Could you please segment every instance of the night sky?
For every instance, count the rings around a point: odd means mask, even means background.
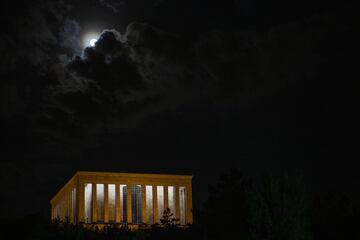
[[[21,1],[15,0],[0,7],[0,107],[1,151],[0,186],[1,192],[0,217],[18,217],[37,212],[50,213],[49,200],[76,171],[107,171],[194,174],[195,205],[199,207],[206,196],[208,184],[214,183],[221,174],[237,167],[245,176],[255,177],[265,173],[300,173],[304,176],[309,192],[340,191],[359,200],[359,169],[355,167],[358,156],[358,144],[353,139],[358,122],[356,118],[359,107],[355,102],[356,88],[352,86],[357,68],[352,58],[356,44],[351,34],[356,14],[354,4],[344,1],[333,4],[323,1],[298,0],[294,1],[237,0],[227,1],[199,0],[131,0]],[[90,34],[99,39],[93,48],[88,45]]]

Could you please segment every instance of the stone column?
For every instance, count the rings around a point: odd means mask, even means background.
[[[84,213],[85,209],[84,204],[85,199],[84,186],[85,188],[84,183],[79,181],[77,185],[76,198],[76,204],[77,216],[76,223],[84,222]]]
[[[72,210],[71,201],[71,197],[72,191],[71,193],[71,188],[68,188],[67,195],[67,206],[68,210],[67,213],[68,217],[67,215],[69,221],[72,222],[73,222],[72,219]]]
[[[127,201],[126,199],[127,203],[127,223],[132,223],[132,186],[131,184],[127,184]]]
[[[62,220],[65,221],[66,217],[66,196],[63,195],[62,198],[61,202],[62,206]]]
[[[185,203],[186,209],[186,223],[191,223],[193,222],[192,209],[192,187],[188,185],[187,187],[186,185],[186,191],[185,189],[186,197],[186,205]]]
[[[64,221],[66,221],[68,216],[68,209],[69,211],[68,206],[68,194],[67,189],[63,195],[64,207]]]
[[[168,207],[168,186],[166,185],[164,185],[164,209],[165,211]]]
[[[52,203],[51,205],[51,220],[55,219],[54,218],[54,209]]]
[[[175,202],[175,218],[179,220],[176,222],[179,222],[180,218],[180,205],[179,190],[179,186],[175,186],[174,188]]]
[[[60,196],[59,205],[59,219],[62,220],[63,220],[63,205],[61,197]]]
[[[147,208],[146,203],[146,185],[142,184],[144,185],[141,185],[141,191],[142,205],[141,203],[142,209],[142,221],[143,223],[147,223],[147,218],[146,211],[147,213],[146,206]]]
[[[115,186],[115,211],[116,211],[115,213],[116,223],[119,223],[121,220],[121,211],[122,211],[120,207],[120,186],[121,185],[117,184]]]
[[[159,222],[158,211],[157,193],[157,186],[152,186],[153,190],[153,215],[154,223],[158,223]]]
[[[92,222],[97,222],[97,192],[96,183],[92,183]]]
[[[69,203],[68,201],[69,211],[69,219],[72,224],[73,222],[73,217],[72,210],[73,212],[72,203],[72,189],[70,186],[68,194],[68,199]]]
[[[104,184],[104,222],[107,223],[109,222],[109,201],[108,194],[109,196],[108,191],[108,184]]]
[[[76,222],[76,217],[77,219],[76,215],[77,217],[76,210],[76,187],[75,184],[72,190],[73,194],[72,204],[73,206],[73,220],[75,224]]]

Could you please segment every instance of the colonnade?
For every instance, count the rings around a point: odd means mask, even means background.
[[[165,209],[169,208],[174,218],[178,220],[177,223],[183,225],[188,223],[192,223],[192,195],[191,176],[150,174],[133,174],[111,173],[85,172],[79,172],[51,199],[52,211],[52,219],[68,220],[74,223],[101,223],[148,224],[159,223]]]
[[[186,198],[192,195],[188,194],[185,186],[144,185],[128,184],[113,184],[91,183],[86,183],[80,188],[79,195],[79,213],[78,220],[85,222],[97,222],[136,223],[146,223],[148,224],[159,223],[165,209],[169,208],[175,219],[179,219],[179,224],[185,224],[187,221],[186,217],[188,214],[186,211],[190,201]],[[109,192],[109,186],[115,186],[115,194],[114,199]],[[98,189],[101,189],[103,184],[103,189],[100,194]],[[172,191],[169,196],[169,189]]]

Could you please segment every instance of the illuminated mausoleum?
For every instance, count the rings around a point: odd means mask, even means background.
[[[77,172],[60,190],[51,200],[51,215],[52,219],[59,219],[63,221],[67,220],[73,223],[95,223],[150,224],[159,223],[165,209],[169,208],[180,225],[184,225],[192,222],[192,176],[186,175],[144,174],[101,172]]]

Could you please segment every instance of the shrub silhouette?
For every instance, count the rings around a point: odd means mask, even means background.
[[[175,226],[177,221],[179,221],[179,219],[176,219],[174,215],[171,211],[170,208],[166,208],[163,212],[163,214],[160,220],[161,225],[168,227],[173,226]]]

